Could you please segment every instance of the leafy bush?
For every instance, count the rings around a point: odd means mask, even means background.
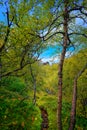
[[[25,84],[19,79],[16,78],[18,77],[8,77],[10,78],[5,79],[7,78],[2,79],[1,84],[2,82],[2,85],[0,89],[0,105],[1,103],[0,112],[0,120],[1,126],[0,124],[0,129],[5,130],[40,130],[41,124],[41,114],[39,108],[33,105],[33,104],[28,98],[28,96],[27,91],[25,94],[21,95],[20,93],[23,88],[24,90]]]
[[[6,87],[4,88],[10,91],[19,92],[21,92],[25,87],[24,81],[23,83],[20,79],[20,78],[10,76],[6,78],[3,78],[0,82],[1,86],[2,86]]]

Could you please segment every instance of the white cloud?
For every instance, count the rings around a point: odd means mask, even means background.
[[[67,51],[65,57],[67,58],[73,55],[74,52],[72,51]]]
[[[41,59],[42,63],[44,63],[49,62],[49,64],[56,63],[60,62],[59,61],[59,56],[57,54],[56,56],[48,57],[42,57]]]
[[[42,57],[40,58],[42,63],[50,62],[49,63],[49,64],[58,63],[60,60],[60,54],[57,55],[49,57],[44,56],[46,57]],[[67,58],[71,56],[72,54],[73,56],[73,51],[71,54],[71,51],[67,51],[65,57]]]

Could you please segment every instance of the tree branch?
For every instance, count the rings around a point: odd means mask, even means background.
[[[87,38],[87,35],[82,33],[77,32],[73,32],[68,34],[70,36],[71,35],[75,35],[75,34],[83,36],[86,38]]]

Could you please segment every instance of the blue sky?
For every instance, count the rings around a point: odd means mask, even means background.
[[[0,6],[0,21],[6,22],[4,21],[6,21],[5,14],[2,13],[5,13],[6,10],[4,9],[6,8],[1,5]]]
[[[45,50],[40,56],[41,61],[44,62],[49,62],[50,64],[55,63],[57,63],[58,62],[60,58],[60,54],[62,49],[62,46],[54,45],[56,46],[50,46],[46,48],[48,49],[45,49]],[[69,47],[67,50],[66,55],[66,57],[69,57],[71,55],[71,51],[73,55],[74,49],[73,47]]]
[[[54,45],[56,46],[49,46],[45,49],[41,55],[42,57],[46,57],[45,56],[49,58],[50,57],[54,55],[56,55],[56,53],[57,53],[62,49],[61,46],[60,46]]]

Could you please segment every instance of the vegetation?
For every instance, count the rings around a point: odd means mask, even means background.
[[[45,124],[49,125],[48,130],[83,130],[87,129],[87,92],[87,43],[87,1],[74,0],[28,0],[11,0],[7,1],[1,0],[0,5],[3,9],[4,15],[6,21],[0,20],[0,86],[0,105],[1,103],[0,112],[1,117],[0,120],[0,129],[5,130],[40,130],[46,128]],[[55,47],[59,49],[53,54],[59,56],[59,61],[50,65],[48,60],[47,64],[41,61],[40,56],[48,47]],[[40,115],[45,111],[47,121],[43,125],[43,115]],[[81,23],[77,23],[79,19]]]

